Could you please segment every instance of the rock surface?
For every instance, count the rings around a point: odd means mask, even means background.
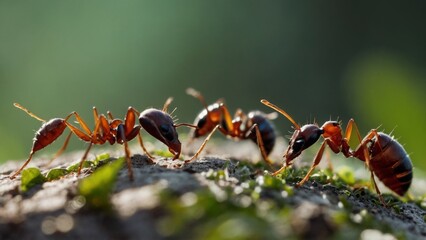
[[[413,203],[399,203],[393,206],[384,207],[366,190],[349,190],[311,180],[299,188],[293,188],[294,182],[289,180],[286,184],[293,190],[288,192],[271,187],[258,190],[265,180],[263,172],[257,170],[255,165],[222,157],[210,156],[203,157],[185,166],[178,166],[181,161],[172,161],[166,158],[157,159],[156,164],[149,164],[144,156],[135,154],[132,159],[135,181],[129,181],[126,167],[120,170],[114,190],[111,196],[113,211],[101,211],[88,208],[77,190],[79,180],[91,174],[91,170],[86,170],[78,179],[75,174],[70,174],[60,179],[35,186],[24,194],[19,191],[20,179],[9,180],[8,174],[17,168],[20,163],[9,162],[1,167],[0,194],[0,239],[127,239],[202,238],[208,236],[244,236],[244,232],[232,231],[227,235],[226,228],[238,222],[240,227],[250,221],[240,216],[248,216],[247,209],[253,208],[255,213],[259,212],[260,217],[254,216],[255,221],[259,218],[273,225],[270,229],[263,229],[259,236],[275,239],[294,236],[304,239],[326,239],[330,237],[340,238],[346,236],[342,231],[354,227],[358,229],[354,237],[367,239],[373,236],[385,239],[393,239],[399,237],[398,232],[409,239],[426,239],[425,210]],[[189,214],[192,205],[202,197],[196,193],[210,191],[215,199],[210,207],[220,209],[222,204],[232,205],[231,210],[234,215],[228,216],[218,223],[201,217],[209,215],[204,212],[194,216]],[[180,202],[180,209],[184,209],[177,225],[182,230],[174,231],[176,227],[166,224],[176,218],[170,216],[174,210],[173,199]],[[58,164],[66,165],[68,158],[76,158],[72,153],[60,158]],[[346,222],[340,224],[336,219],[342,211],[347,217]],[[273,204],[271,212],[261,213],[267,204]],[[221,177],[214,177],[215,170],[225,174]],[[222,195],[235,196],[230,200],[226,200]],[[253,191],[248,191],[249,185],[254,184]],[[259,192],[256,198],[250,197]],[[259,203],[252,201],[259,198]],[[282,220],[278,217],[284,213]],[[225,193],[230,189],[232,194]],[[223,231],[218,235],[216,231]]]

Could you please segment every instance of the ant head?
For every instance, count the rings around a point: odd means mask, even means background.
[[[314,124],[308,124],[303,126],[299,129],[296,129],[292,136],[290,140],[289,145],[284,156],[288,165],[292,162],[291,161],[301,154],[305,150],[316,142],[317,142],[323,132],[324,131]]]
[[[175,126],[173,120],[170,115],[163,111],[154,108],[150,108],[142,112],[139,117],[139,121],[142,127],[151,135],[169,147],[169,151],[174,154],[174,159],[177,159],[179,157],[181,150],[181,144],[178,138],[178,134]]]
[[[286,165],[291,165],[292,160],[298,156],[306,149],[316,142],[317,142],[320,137],[323,133],[323,129],[318,127],[316,124],[308,124],[301,127],[296,122],[289,114],[282,109],[266,100],[262,98],[261,103],[275,110],[280,113],[284,116],[294,125],[295,131],[292,136],[290,140],[289,145],[284,155],[286,161]]]
[[[340,123],[337,121],[328,121],[324,123],[321,128],[322,129],[324,133],[323,134],[324,138],[331,138],[334,136],[340,136],[342,131]]]

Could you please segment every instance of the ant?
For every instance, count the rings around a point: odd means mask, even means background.
[[[188,95],[190,95],[199,100],[204,107],[195,120],[194,125],[198,126],[190,134],[193,139],[209,134],[193,157],[185,162],[190,162],[196,158],[201,152],[213,133],[218,129],[224,135],[234,139],[241,139],[239,140],[249,139],[256,143],[259,148],[264,161],[270,165],[273,163],[267,158],[275,144],[276,137],[274,127],[270,120],[277,117],[276,113],[269,114],[265,114],[259,111],[252,111],[247,114],[243,113],[241,109],[238,109],[235,114],[233,120],[227,108],[221,99],[210,105],[207,105],[201,93],[189,87],[186,91]]]
[[[302,185],[308,180],[310,175],[321,160],[326,144],[336,155],[341,151],[346,158],[354,157],[364,162],[371,173],[371,179],[382,203],[386,206],[380,191],[375,181],[374,174],[391,190],[402,197],[409,189],[412,179],[412,163],[407,153],[401,144],[392,137],[373,128],[362,140],[357,126],[354,120],[350,118],[343,136],[342,129],[339,122],[335,121],[327,121],[320,127],[315,124],[307,124],[301,127],[293,120],[291,116],[282,109],[262,98],[261,103],[275,110],[285,116],[293,125],[295,130],[290,140],[289,145],[284,154],[285,162],[284,166],[280,169],[271,175],[277,175],[291,165],[293,160],[301,154],[303,150],[307,149],[316,142],[317,142],[322,135],[324,139],[315,157],[312,165],[305,177],[297,184],[298,187]],[[354,151],[350,149],[349,142],[354,127],[360,143]]]
[[[93,107],[93,113],[95,121],[95,127],[92,132],[76,111],[72,112],[64,118],[56,118],[46,121],[37,116],[19,104],[14,103],[14,106],[26,112],[27,114],[44,123],[37,132],[33,140],[33,145],[27,160],[17,171],[10,175],[11,179],[15,178],[27,165],[31,160],[35,152],[40,150],[54,142],[64,131],[68,127],[71,131],[68,135],[63,145],[51,160],[52,161],[62,153],[66,148],[73,132],[81,140],[90,143],[80,161],[77,174],[79,176],[84,162],[93,144],[101,145],[108,142],[112,145],[116,143],[124,145],[125,156],[128,169],[129,179],[133,181],[133,173],[129,148],[127,142],[133,139],[137,136],[141,147],[153,164],[153,158],[145,148],[140,132],[141,128],[145,129],[148,133],[168,146],[170,152],[174,155],[173,160],[179,158],[181,151],[181,144],[178,138],[176,128],[180,126],[188,126],[193,127],[192,125],[184,123],[180,124],[174,124],[173,118],[167,113],[167,109],[173,98],[168,98],[165,103],[162,110],[151,108],[147,109],[140,114],[135,108],[129,106],[124,120],[119,119],[115,119],[109,111],[107,112],[108,118],[103,114],[99,115],[96,107]],[[77,119],[77,123],[81,126],[81,130],[67,121],[73,116]],[[140,125],[136,125],[136,118],[139,114],[139,119]]]

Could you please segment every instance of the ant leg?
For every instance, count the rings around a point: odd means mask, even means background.
[[[133,130],[136,122],[136,110],[131,107],[129,107],[126,114],[124,121],[124,134],[126,137],[126,139]]]
[[[368,150],[367,144],[375,137],[378,139],[381,137],[378,134],[377,130],[373,129],[368,133],[368,134],[361,142],[357,147],[355,151],[353,151],[352,156],[357,158],[365,162],[369,170],[370,170],[370,156]],[[380,144],[378,145],[381,151],[382,151]],[[377,144],[380,141],[376,141]]]
[[[248,137],[248,136],[254,128],[255,129],[257,144],[259,148],[264,161],[271,167],[272,161],[269,159],[265,149],[263,140],[261,136],[261,134],[259,128],[257,124],[254,124],[247,132],[246,136],[244,137]]]
[[[99,117],[99,115],[96,107],[93,107],[93,115],[95,122],[95,126],[97,124],[97,120]]]
[[[29,157],[25,163],[14,173],[9,176],[10,179],[14,179],[27,165],[31,160],[34,153],[34,151],[31,151]]]
[[[49,125],[45,125],[42,126],[37,134],[44,131],[44,134],[40,135],[42,139],[34,139],[33,147],[27,160],[17,171],[10,176],[11,179],[15,178],[28,164],[31,160],[35,152],[46,146],[50,144],[59,137],[62,133],[65,127],[66,122],[72,114],[68,115],[66,119],[59,119],[54,123],[46,123],[46,121],[38,117],[22,106],[16,103],[15,102],[14,106],[24,111],[32,117]],[[51,135],[51,133],[60,134],[55,136]],[[51,128],[47,129],[48,126]]]
[[[213,134],[220,126],[221,125],[216,125],[215,127],[206,138],[198,150],[193,157],[192,156],[189,160],[185,160],[185,164],[190,162],[197,158],[204,148],[206,144],[209,140],[210,138]]]
[[[90,129],[87,125],[79,115],[78,113],[74,111],[75,112],[70,113],[65,119],[66,122],[72,115],[74,115],[76,119],[79,124],[83,129],[86,133],[88,135],[92,134]],[[96,122],[95,123],[96,125]]]
[[[85,161],[91,148],[93,144],[94,143],[90,142],[89,145],[80,161],[80,162],[77,172],[77,176],[79,176],[80,175],[83,164]]]
[[[380,142],[378,141],[380,137],[376,129],[374,129],[370,130],[371,133],[370,134],[375,136],[377,140],[376,142],[378,145],[379,149],[380,147],[380,152],[384,151],[383,150],[381,145],[377,143]],[[372,139],[371,137],[370,140]]]
[[[87,125],[78,114],[77,112],[71,112],[65,119],[65,123],[70,129],[74,134],[82,140],[87,142],[91,142],[95,144],[100,144],[106,141],[106,139],[108,136],[110,130],[108,122],[105,117],[104,115],[99,115],[95,120],[95,128],[93,132],[89,129]],[[72,115],[76,115],[75,116],[79,125],[83,128],[84,132],[79,129],[73,125],[67,122],[68,120]],[[97,111],[95,107],[93,109],[94,116],[97,116]],[[99,132],[101,128],[103,132],[102,131],[103,136],[99,136]]]
[[[379,189],[374,178],[374,174],[372,170],[370,168],[370,156],[367,149],[366,145],[369,141],[375,137],[376,137],[377,141],[375,142],[378,142],[379,137],[378,133],[376,129],[372,129],[370,132],[364,139],[357,148],[358,149],[354,152],[356,153],[358,152],[360,147],[364,150],[363,151],[365,162],[371,174],[371,180],[382,204],[386,207],[387,206]],[[380,148],[380,143],[379,146]]]
[[[112,120],[114,119],[114,118],[111,112],[109,111],[107,111],[107,115],[111,121]]]
[[[90,135],[91,136],[83,135],[83,137],[85,138],[80,138],[86,141],[87,140],[83,139],[88,137],[89,138],[87,142],[89,142],[89,145],[80,161],[79,168],[78,166],[77,176],[79,176],[80,175],[83,164],[86,159],[91,148],[93,144],[98,144],[100,143],[99,139],[97,139],[98,132],[100,128],[101,124],[101,122],[100,120],[96,120],[96,124],[95,129]],[[68,126],[72,129],[77,130],[81,132],[81,131],[76,128],[72,125],[67,123]],[[85,126],[85,123],[80,119],[82,118],[78,118],[79,123],[83,123]],[[77,136],[81,137],[77,134],[76,132]]]
[[[74,134],[82,140],[87,142],[91,142],[92,140],[92,136],[91,138],[92,133],[83,120],[79,117],[78,113],[74,112],[71,112],[64,120],[65,124],[67,125]],[[78,123],[81,125],[84,131],[84,132],[79,129],[70,123],[68,123],[69,118],[73,115],[75,115],[76,118]]]
[[[220,106],[221,112],[222,112],[223,120],[225,121],[226,127],[230,133],[231,132],[232,132],[234,128],[232,122],[232,118],[227,108],[223,102],[223,100],[219,99],[220,100],[216,101]],[[204,98],[201,93],[196,90],[192,88],[187,88],[186,91],[187,94],[193,97],[198,99],[204,107],[207,112],[208,114],[209,112],[208,106],[206,103]],[[222,132],[223,133],[226,135],[226,134],[227,133],[220,129]]]
[[[353,127],[354,127],[358,138],[359,143],[363,142],[360,134],[359,129],[356,124],[354,120],[354,119],[351,118],[348,122],[345,132],[345,137],[342,144],[342,153],[346,156],[344,157],[349,157],[353,154],[350,149],[349,142],[351,138],[352,132]]]
[[[102,144],[108,140],[108,141],[112,142],[111,133],[110,135],[111,130],[110,125],[107,119],[104,114],[99,115],[97,110],[96,107],[93,107],[93,114],[94,118],[95,128],[94,132],[98,133],[96,132],[100,131],[97,129],[99,128],[102,130],[100,136],[98,136],[98,134],[92,136],[92,138],[100,144]],[[100,137],[100,139],[96,139],[99,137]]]
[[[183,126],[189,127],[192,128],[197,129],[199,128],[195,125],[186,123],[180,123],[178,124],[174,124],[174,127],[177,128]],[[192,142],[196,139],[192,137],[190,137],[188,141],[187,140],[186,145],[188,145],[188,146],[192,144]]]
[[[142,137],[140,133],[138,135],[138,140],[140,144],[141,148],[142,146],[143,151],[147,156],[149,159],[150,163],[155,163],[154,161],[154,157],[151,155],[150,154],[145,147],[143,143]]]
[[[271,174],[273,176],[275,176],[286,170],[287,167],[289,167],[285,164],[283,164],[283,166],[278,170]]]
[[[378,194],[380,200],[383,205],[384,206],[386,207],[387,206],[379,189],[374,178],[373,170],[372,172],[370,169],[371,177],[371,181],[372,181],[377,194]]]
[[[124,142],[124,146],[126,158],[126,160],[128,168],[129,180],[132,181],[134,180],[132,165],[131,159],[130,156],[130,152],[128,148],[128,143],[126,139]]]
[[[128,146],[128,142],[125,135],[125,126],[121,125],[119,125],[117,131],[117,135],[118,133],[123,140],[123,142],[125,153],[125,157],[128,169],[129,179],[131,181],[133,181],[134,177],[133,176],[132,163],[130,157],[130,152]]]
[[[347,127],[345,131],[345,137],[349,142],[351,135],[353,126],[354,128],[355,126],[355,130],[359,141],[360,143],[362,140],[359,130],[359,128],[358,128],[356,123],[355,123],[354,119],[351,118],[348,122]]]
[[[332,151],[337,154],[340,152],[341,152],[341,150],[340,146],[339,146],[332,141],[327,138],[324,140]],[[330,151],[326,151],[325,153],[328,167],[332,172],[333,168],[330,155]],[[349,157],[348,155],[347,157]]]
[[[331,171],[333,171],[333,166],[331,160],[330,151],[325,151],[325,155],[326,155],[325,157],[327,161],[328,169]]]
[[[222,113],[223,119],[225,122],[228,131],[232,132],[234,128],[232,122],[232,118],[229,112],[222,99],[219,99],[219,100],[215,102],[217,103],[221,106],[220,107]],[[204,107],[208,114],[210,112],[207,105],[205,100],[202,94],[196,90],[192,88],[187,88],[186,91],[187,94],[193,97],[198,99]],[[219,129],[223,132],[226,136],[226,132],[224,132],[224,130]]]
[[[45,167],[49,166],[53,161],[63,153],[66,149],[70,139],[72,135],[72,132],[70,132],[67,137],[66,140],[65,140],[63,145],[57,152],[50,160],[46,165],[45,163]]]
[[[91,142],[92,140],[92,139],[91,135],[89,135],[83,132],[71,124],[67,122],[65,122],[65,123],[76,136],[82,140],[87,142]]]
[[[35,153],[33,149],[32,149],[28,158],[26,161],[19,169],[9,176],[10,179],[14,179],[28,164],[31,160],[34,153]],[[47,121],[39,117],[18,103],[13,103],[13,105],[17,108],[21,109],[22,110],[32,117],[44,123]]]
[[[308,172],[302,180],[298,183],[295,185],[298,187],[302,186],[309,178],[311,174],[315,168],[319,163],[321,161],[322,155],[323,155],[326,144],[328,141],[329,140],[325,140],[321,145],[321,146],[315,157],[312,165]]]

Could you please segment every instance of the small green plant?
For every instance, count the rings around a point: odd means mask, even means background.
[[[169,158],[174,157],[174,155],[168,151],[167,150],[157,149],[155,151],[154,149],[154,154],[158,156]]]
[[[354,174],[352,169],[346,166],[344,166],[337,170],[337,176],[342,180],[348,185],[354,185],[356,181],[355,178]]]
[[[98,169],[92,174],[86,178],[81,181],[78,187],[79,194],[85,198],[87,204],[91,207],[95,209],[111,209],[110,196],[112,190],[117,178],[117,173],[122,167],[124,162],[124,158],[120,158],[115,161],[103,166]]]
[[[80,162],[78,162],[74,164],[69,166],[68,168],[67,166],[67,171],[70,172],[77,172],[80,164]],[[93,162],[93,161],[86,160],[83,162],[82,169],[85,168],[92,167],[94,165]]]
[[[55,168],[48,171],[44,174],[37,168],[28,168],[22,171],[21,176],[21,191],[24,192],[28,191],[31,188],[39,184],[49,181],[57,180],[66,175],[73,172],[77,172],[80,162],[78,162],[66,168]],[[84,161],[82,168],[86,168],[90,167],[94,168],[99,166],[111,159],[109,153],[103,153],[105,154],[98,155],[95,160],[92,161],[88,160]]]
[[[26,168],[28,169],[23,170],[21,174],[21,191],[24,192],[28,191],[28,190],[36,185],[43,183],[46,181],[46,178],[43,176],[38,168]]]
[[[60,178],[64,176],[70,172],[66,169],[62,168],[56,168],[48,171],[46,175],[46,180],[49,181],[55,180]]]

